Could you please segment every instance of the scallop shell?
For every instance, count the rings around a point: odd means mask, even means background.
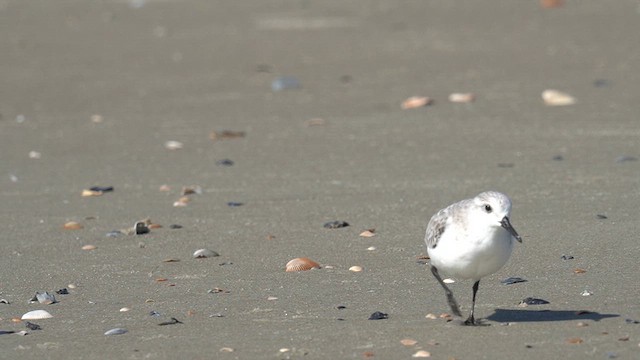
[[[205,258],[221,256],[217,252],[204,248],[203,249],[199,249],[194,252],[193,255],[194,258]]]
[[[124,334],[128,332],[129,331],[123,328],[115,328],[105,332],[104,335],[108,335],[106,336],[113,335],[120,335]]]
[[[21,319],[24,320],[38,320],[52,318],[53,316],[48,312],[44,310],[33,310],[22,315]]]
[[[287,263],[285,267],[285,271],[288,272],[305,271],[313,269],[320,269],[320,264],[306,257],[301,258],[295,258],[291,260]]]

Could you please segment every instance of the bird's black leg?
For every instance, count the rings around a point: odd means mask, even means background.
[[[434,276],[443,288],[444,288],[448,303],[453,313],[457,316],[462,316],[458,305],[455,299],[454,299],[452,291],[448,288],[439,275],[437,268],[431,265],[431,271]],[[478,282],[474,286],[474,301],[475,299],[475,291],[477,291]],[[472,320],[473,316],[472,314],[471,318]]]
[[[476,299],[476,295],[479,288],[479,280],[474,283],[473,288],[472,302],[472,306],[470,315],[467,320],[465,320],[464,324],[467,325],[479,325],[479,324],[475,322],[474,313],[475,303]]]

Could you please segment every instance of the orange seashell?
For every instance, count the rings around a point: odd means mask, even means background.
[[[586,272],[586,270],[585,269],[577,268],[575,270],[574,268],[574,273],[577,274],[587,273]]]
[[[285,271],[288,272],[305,271],[313,269],[320,269],[320,264],[306,257],[301,258],[296,258],[291,260],[287,263],[285,267]]]
[[[75,230],[82,229],[83,227],[80,223],[73,221],[69,221],[63,225],[64,229],[71,230]]]
[[[429,97],[413,96],[402,102],[401,107],[404,110],[417,108],[426,106],[431,104],[433,102],[432,101]]]

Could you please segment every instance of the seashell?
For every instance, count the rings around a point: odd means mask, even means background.
[[[103,195],[103,193],[102,191],[98,191],[87,189],[83,189],[81,195],[82,197],[86,197],[99,196]]]
[[[454,280],[450,278],[447,278],[443,279],[443,282],[447,284],[455,283],[455,280]]]
[[[120,309],[119,308],[119,312],[127,312],[131,310],[129,307],[124,307]]]
[[[36,151],[30,151],[29,154],[29,158],[34,159],[40,159],[41,157],[41,153]]]
[[[364,269],[360,266],[351,266],[349,269],[349,271],[356,272],[362,272],[363,270]]]
[[[424,358],[431,357],[431,353],[427,351],[423,350],[420,350],[418,351],[411,356],[414,358]]]
[[[82,248],[80,249],[87,251],[95,250],[97,247],[97,246],[89,244],[82,246]]]
[[[123,328],[115,328],[105,332],[104,335],[110,336],[111,335],[120,335],[124,334],[128,332],[129,331]]]
[[[161,185],[158,190],[162,192],[167,192],[171,191],[171,187],[169,185],[163,184],[165,185]]]
[[[417,341],[413,339],[407,338],[405,339],[400,340],[400,343],[405,346],[412,346],[418,343],[417,342]]]
[[[583,343],[583,341],[582,339],[577,337],[572,337],[574,338],[570,338],[566,339],[566,343],[571,344],[579,344]]]
[[[182,149],[184,144],[178,141],[175,141],[171,140],[173,141],[168,141],[164,143],[165,148],[169,149],[170,150],[175,150]]]
[[[190,198],[186,196],[183,196],[173,203],[174,208],[175,207],[183,207],[187,206],[188,202],[190,202]]]
[[[438,316],[432,313],[428,313],[425,317],[425,318],[430,319],[437,319],[438,317]]]
[[[475,99],[475,94],[471,93],[451,93],[448,98],[449,101],[453,103],[469,103],[474,101]]]
[[[192,256],[195,258],[205,258],[221,256],[217,252],[204,248],[203,249],[199,249],[194,252]]]
[[[321,265],[311,259],[304,257],[299,258],[295,258],[291,260],[286,264],[285,269],[286,272],[290,272],[305,271],[313,269],[319,269]]]
[[[375,246],[371,246],[366,249],[369,251],[375,251],[376,249],[376,247]]]
[[[575,270],[574,268],[574,273],[577,274],[587,273],[586,272],[586,270],[581,268],[576,268]]]
[[[52,318],[53,316],[48,312],[44,310],[33,310],[22,315],[21,320],[38,320]]]
[[[576,103],[576,99],[569,94],[558,91],[558,90],[549,89],[542,92],[542,98],[546,105],[551,106],[562,106],[571,105]]]
[[[222,352],[234,352],[235,350],[234,348],[228,347],[223,347],[219,350]]]
[[[76,289],[77,287],[77,285],[72,283],[71,283],[67,285],[67,288],[72,289]]]
[[[202,194],[202,190],[201,186],[195,185],[191,185],[193,186],[186,186],[182,188],[182,195],[198,194]]]
[[[67,230],[76,230],[84,228],[82,227],[84,226],[79,223],[74,221],[69,221],[63,225],[63,228]]]
[[[52,304],[57,302],[54,295],[50,294],[47,292],[42,293],[38,292],[36,292],[36,297],[38,302],[42,304]]]
[[[278,300],[278,297],[272,296],[270,296],[268,297],[267,298],[268,301],[273,301]]]
[[[417,108],[426,106],[431,104],[432,100],[428,97],[414,96],[412,96],[403,101],[401,105],[401,108],[405,110]]]
[[[359,236],[364,237],[371,237],[375,236],[375,229],[368,229],[359,234]]]

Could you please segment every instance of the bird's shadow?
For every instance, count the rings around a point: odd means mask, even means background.
[[[588,320],[599,321],[606,318],[619,317],[619,314],[601,314],[597,312],[577,310],[541,310],[507,309],[495,309],[495,313],[485,318],[488,320],[502,323],[507,322],[544,322],[559,321],[582,320]]]

